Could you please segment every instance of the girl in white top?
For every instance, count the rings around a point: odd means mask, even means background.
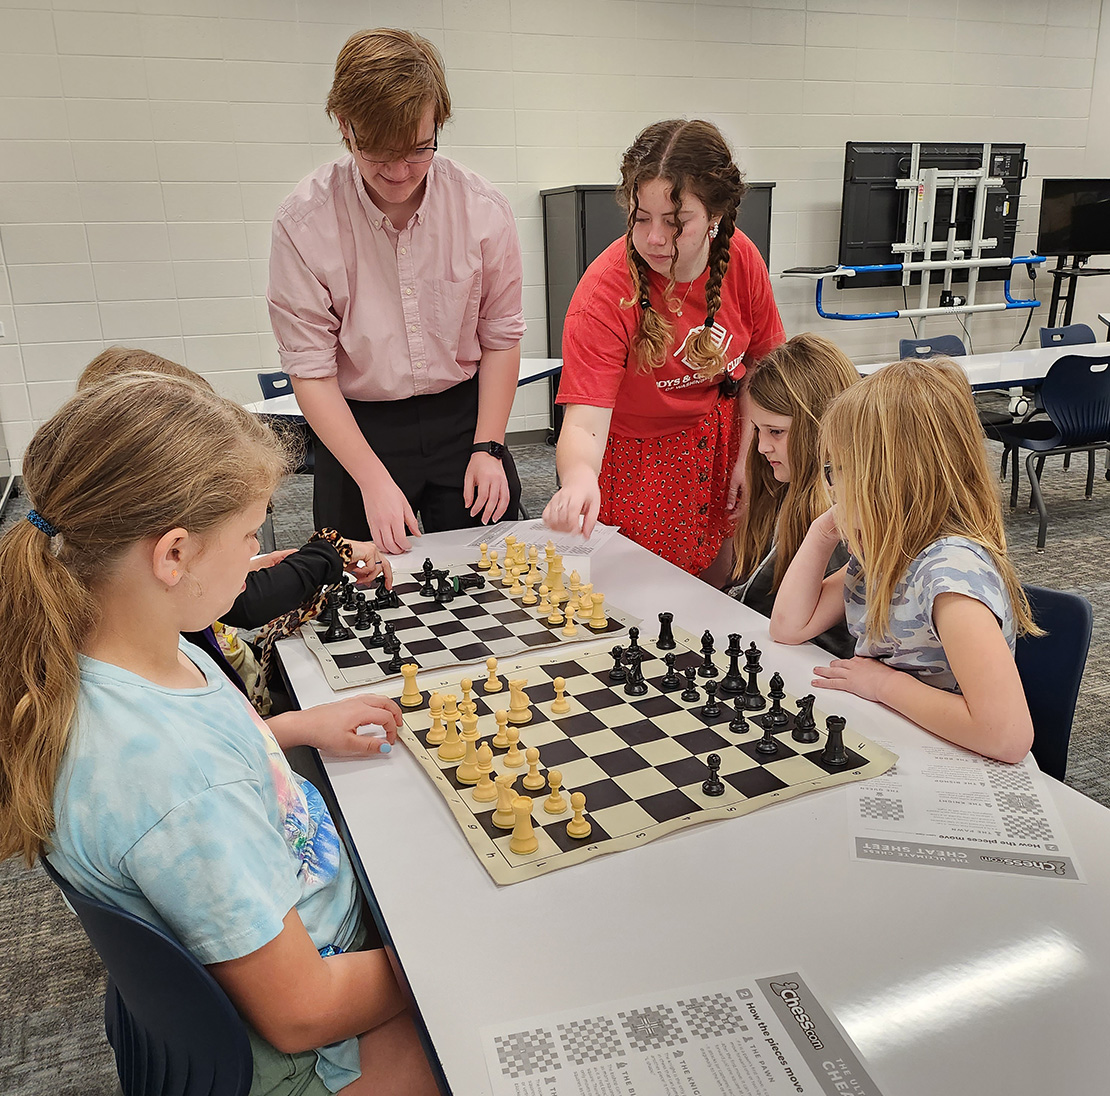
[[[1034,731],[1013,655],[1016,634],[1039,632],[1007,553],[1000,503],[967,379],[955,364],[942,359],[898,361],[848,388],[830,404],[822,421],[821,440],[834,507],[815,519],[780,586],[771,619],[771,638],[786,643],[804,642],[845,618],[856,641],[855,656],[816,668],[814,686],[848,691],[888,706],[940,737],[1000,761],[1019,762],[1030,748]],[[841,540],[847,541],[852,554],[845,567],[825,577],[829,555]]]

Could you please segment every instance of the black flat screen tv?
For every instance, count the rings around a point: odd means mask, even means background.
[[[1048,256],[1084,256],[1110,254],[1110,179],[1043,179],[1036,254]]]
[[[892,244],[904,242],[907,204],[914,191],[896,186],[899,179],[909,179],[912,150],[911,142],[847,142],[846,146],[838,261],[845,265],[878,265],[903,261],[906,256],[892,252]],[[1001,179],[1001,186],[989,188],[982,235],[998,240],[995,247],[981,250],[982,258],[1011,257],[1014,251],[1021,183],[1024,174],[1025,150],[1024,143],[992,143],[990,174]],[[950,142],[920,142],[919,167],[946,170],[978,169],[982,166],[983,144]],[[959,192],[955,213],[957,239],[970,240],[975,190],[964,186]],[[838,279],[839,288],[862,288],[901,284],[901,272],[864,274]],[[937,192],[932,238],[940,243],[947,239],[952,190],[941,188]],[[1005,280],[1009,267],[981,268],[979,280]],[[954,271],[953,281],[967,282],[967,270]],[[943,271],[932,271],[931,280],[935,285],[943,278]],[[919,284],[921,275],[913,273],[910,284]]]

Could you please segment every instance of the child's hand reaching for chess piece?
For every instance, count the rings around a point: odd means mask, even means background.
[[[402,713],[397,703],[387,697],[365,694],[302,710],[284,713],[266,720],[283,750],[300,745],[313,747],[330,756],[357,757],[389,752],[395,743],[402,720]],[[372,734],[359,734],[359,727],[382,727],[385,737]]]
[[[381,574],[385,575],[387,589],[393,589],[393,573],[389,560],[380,553],[373,542],[363,542],[347,540],[352,550],[352,560],[343,568],[355,578],[356,584],[361,587],[368,585]]]

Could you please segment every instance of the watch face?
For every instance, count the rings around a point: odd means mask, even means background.
[[[492,441],[477,443],[472,447],[472,452],[486,452],[498,459],[502,459],[504,452],[504,446],[500,443]]]

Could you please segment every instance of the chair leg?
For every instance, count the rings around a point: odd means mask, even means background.
[[[1095,450],[1092,449],[1087,452],[1088,460],[1088,465],[1085,498],[1092,499],[1095,468]]]
[[[262,553],[270,553],[275,551],[276,546],[272,515],[273,515],[272,507],[268,503],[266,515],[264,522],[258,533],[259,546]]]
[[[1043,472],[1044,463],[1046,459],[1044,455],[1040,455],[1037,459],[1036,476],[1038,482]],[[1031,484],[1031,491],[1028,512],[1032,513],[1035,506],[1034,491]]]
[[[1030,480],[1032,496],[1032,500],[1035,504],[1040,517],[1037,545],[1037,552],[1043,552],[1046,538],[1048,516],[1039,484],[1039,477],[1035,470],[1034,465],[1036,454],[1030,453],[1026,461],[1027,474]],[[1040,461],[1043,465],[1043,456]]]
[[[1010,450],[1011,462],[1011,490],[1010,507],[1011,511],[1016,510],[1019,481],[1018,468],[1018,449],[1015,447]]]
[[[999,477],[1001,481],[1005,481],[1007,474],[1007,463],[1010,450],[1004,443],[1003,446],[1000,465]],[[1110,474],[1110,460],[1108,460],[1108,474]]]
[[[1070,464],[1071,454],[1065,454],[1064,457],[1063,468],[1066,472],[1070,468]]]

